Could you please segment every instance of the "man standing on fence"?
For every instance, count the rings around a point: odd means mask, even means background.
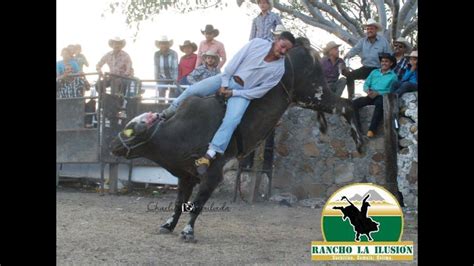
[[[178,77],[178,57],[177,52],[169,48],[173,45],[173,40],[168,39],[167,35],[163,35],[160,39],[155,41],[155,45],[160,49],[154,53],[154,70],[156,80],[162,80],[164,79],[173,81],[158,81],[156,85],[167,85],[175,83],[174,81],[177,81]],[[169,97],[172,98],[178,97],[180,93],[170,87],[169,92]],[[158,89],[159,93],[159,97],[165,97],[167,88],[159,86]]]
[[[122,50],[126,44],[125,39],[118,37],[111,38],[108,43],[113,50],[104,55],[101,59],[96,66],[96,71],[102,74],[102,66],[107,63],[110,73],[114,75],[118,75],[124,77],[128,77],[132,78],[133,74],[132,61],[130,56],[126,52]],[[128,88],[131,81],[117,77],[111,76],[110,79],[105,80],[105,83],[102,88],[104,89],[111,86],[111,93],[116,94],[125,95],[127,87]]]

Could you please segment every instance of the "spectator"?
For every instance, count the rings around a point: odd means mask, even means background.
[[[354,97],[354,80],[366,79],[369,74],[375,69],[380,68],[379,53],[392,53],[388,40],[382,35],[376,33],[382,30],[382,25],[374,20],[370,18],[365,26],[366,32],[366,37],[362,38],[358,42],[348,53],[344,58],[344,60],[349,59],[358,54],[361,58],[362,67],[352,71],[345,69],[341,72],[346,76],[347,80],[348,98],[351,99]]]
[[[393,83],[392,88],[392,92],[397,94],[399,98],[400,97],[406,92],[417,91],[417,74],[418,76],[417,69],[417,64],[418,52],[416,51],[412,51],[412,52],[409,56],[409,62],[407,66],[407,70],[401,80]]]
[[[219,30],[214,28],[212,25],[206,25],[204,30],[201,30],[201,34],[205,35],[206,40],[202,41],[199,46],[197,59],[196,64],[196,69],[203,61],[202,55],[209,50],[210,50],[218,54],[221,60],[217,67],[220,70],[226,61],[226,54],[224,44],[214,39],[219,35]]]
[[[70,73],[79,73],[80,71],[79,66],[77,62],[73,57],[71,51],[67,48],[63,48],[61,52],[61,56],[63,57],[63,60],[57,62],[56,71],[56,77],[59,78],[59,77],[64,75],[66,71],[65,67],[66,65],[70,65],[72,67],[71,71],[73,71]]]
[[[154,59],[155,79],[158,80],[166,79],[170,80],[177,81],[178,77],[178,57],[177,52],[169,48],[173,45],[173,40],[169,39],[165,34],[159,40],[155,40],[155,46],[160,49],[154,53]],[[159,86],[158,88],[159,92],[159,97],[165,97],[167,88]],[[172,90],[170,87],[169,97],[172,98],[178,97],[179,95],[174,88]],[[157,84],[158,85],[174,84],[172,81],[158,81]]]
[[[73,58],[75,57],[76,49],[75,45],[71,44],[67,46],[66,49],[68,49],[70,53]]]
[[[334,94],[340,97],[346,85],[346,78],[342,77],[339,79],[340,71],[345,68],[345,64],[343,60],[339,56],[339,47],[342,44],[336,44],[333,40],[332,42],[327,43],[325,48],[323,50],[324,57],[321,60],[323,72],[329,87]]]
[[[273,38],[278,38],[282,32],[287,31],[288,31],[282,24],[278,24],[275,28],[275,29],[271,31],[273,36]]]
[[[390,92],[392,84],[397,81],[397,76],[392,70],[395,66],[396,62],[396,58],[392,55],[388,53],[382,53],[380,57],[381,67],[380,69],[376,69],[371,72],[365,81],[364,86],[364,90],[368,95],[365,97],[358,98],[353,101],[353,105],[355,110],[356,120],[360,129],[359,109],[364,106],[371,105],[375,105],[375,107],[369,128],[367,135],[370,138],[375,136],[379,124],[383,117],[383,95]]]
[[[79,76],[71,76],[71,75],[80,73],[78,64],[72,57],[70,50],[67,48],[63,48],[61,54],[64,60],[57,62],[57,98],[67,98],[84,97],[85,79]]]
[[[96,65],[96,71],[102,75],[102,71],[101,69],[104,64],[108,65],[110,73],[116,75],[121,76],[121,77],[111,76],[110,78],[106,79],[103,84],[105,88],[111,86],[111,90],[112,94],[116,94],[125,95],[128,88],[130,84],[130,79],[122,78],[123,77],[133,78],[133,74],[132,61],[130,57],[126,52],[122,50],[126,44],[125,38],[117,37],[108,40],[109,45],[113,50],[104,55]]]
[[[275,13],[271,12],[272,4],[270,0],[257,0],[257,3],[261,11],[258,16],[254,18],[252,22],[252,26],[249,40],[256,38],[268,39],[273,41],[274,37],[273,38],[272,32],[276,27],[277,25],[282,24],[281,18]]]
[[[183,45],[180,45],[180,49],[185,55],[181,57],[178,68],[178,83],[181,85],[190,85],[186,78],[195,68],[197,57],[198,56],[194,53],[197,49],[197,45],[193,42],[192,43],[188,40],[186,40]]]
[[[214,76],[220,73],[220,71],[217,67],[219,60],[219,56],[215,53],[214,52],[209,50],[203,55],[205,63],[200,65],[200,66],[195,69],[188,75],[187,80],[189,84],[193,84],[197,82],[212,76]]]
[[[400,80],[401,80],[404,74],[407,69],[408,60],[406,56],[406,55],[410,53],[411,49],[411,46],[409,42],[404,38],[403,37],[399,37],[396,41],[393,42],[394,50],[394,55],[397,60],[397,64],[393,70],[397,76],[399,81]]]
[[[83,70],[83,66],[89,67],[89,64],[86,58],[81,52],[82,52],[82,48],[80,44],[76,44],[75,46],[74,53],[75,54],[74,57],[76,60],[79,66],[80,71],[82,72]]]

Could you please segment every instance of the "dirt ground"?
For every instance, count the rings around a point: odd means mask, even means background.
[[[150,202],[157,203],[149,206],[167,207],[175,198],[176,192],[172,191],[157,196],[133,193],[119,196],[109,195],[101,196],[97,193],[68,188],[57,188],[57,265],[76,264],[80,265],[93,264],[143,264],[150,265],[173,264],[205,264],[217,265],[240,264],[314,264],[310,255],[310,241],[322,241],[320,225],[321,209],[315,209],[293,205],[292,207],[282,206],[273,202],[261,202],[251,205],[243,202],[231,204],[231,196],[215,195],[208,202],[220,207],[225,203],[229,207],[227,212],[203,212],[196,222],[195,231],[196,243],[183,243],[178,236],[190,216],[184,213],[172,235],[161,235],[157,233],[158,227],[173,213],[166,211],[147,211]],[[406,213],[403,240],[415,241],[415,262],[388,262],[382,264],[393,265],[401,264],[415,265],[417,261],[417,229],[416,216]],[[319,264],[330,265],[353,265],[358,263],[350,262],[325,262]],[[380,265],[380,262],[359,262],[366,265]]]

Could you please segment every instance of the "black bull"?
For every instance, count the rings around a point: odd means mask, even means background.
[[[125,129],[133,129],[133,134],[126,137],[123,130],[111,143],[112,152],[117,156],[123,156],[127,158],[144,157],[159,164],[179,179],[178,184],[178,193],[174,213],[160,228],[160,232],[167,233],[173,231],[182,212],[182,204],[188,202],[195,184],[200,183],[199,190],[192,203],[194,208],[190,213],[190,220],[182,232],[182,238],[186,240],[194,240],[194,224],[204,205],[223,178],[222,167],[231,159],[236,157],[241,159],[255,149],[269,134],[291,103],[295,103],[305,108],[321,112],[342,114],[351,126],[351,132],[359,152],[362,145],[361,133],[355,123],[351,101],[336,96],[329,90],[323,75],[321,66],[312,48],[301,45],[297,45],[287,53],[285,61],[285,73],[281,81],[262,98],[253,100],[249,106],[230,142],[225,154],[217,156],[204,176],[198,176],[194,166],[194,160],[205,153],[209,143],[220,124],[225,114],[225,106],[215,97],[190,97],[182,102],[174,116],[166,121],[156,123],[148,129],[142,123],[130,122]],[[323,115],[319,115],[323,123],[322,127],[326,127]]]

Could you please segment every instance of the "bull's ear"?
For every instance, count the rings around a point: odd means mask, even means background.
[[[124,131],[123,129],[123,134],[127,137],[129,137],[133,135],[134,131],[133,129],[125,129]]]

